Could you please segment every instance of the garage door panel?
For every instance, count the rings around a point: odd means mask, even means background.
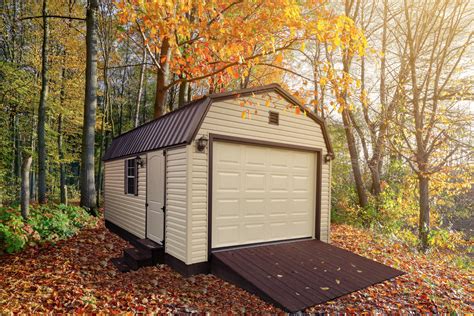
[[[278,222],[273,222],[269,223],[270,231],[270,235],[269,240],[279,240],[286,239],[288,234],[290,233],[290,229],[288,225],[287,221],[280,221]]]
[[[258,216],[261,217],[265,217],[265,210],[266,208],[265,203],[265,199],[259,198],[261,199],[244,199],[242,203],[242,208],[241,210],[244,217],[254,217]]]
[[[289,214],[293,215],[304,214],[308,215],[308,213],[312,213],[312,201],[304,199],[298,199],[292,201],[290,209]]]
[[[304,237],[311,233],[311,229],[308,226],[306,221],[300,220],[302,221],[295,221],[291,222],[291,225],[289,225],[291,228],[292,232],[297,238],[300,237]]]
[[[246,170],[247,169],[254,170],[252,169],[263,170],[260,168],[264,168],[266,164],[266,147],[253,146],[251,147],[241,147],[241,150],[243,150],[244,162]]]
[[[286,174],[273,174],[269,173],[268,177],[270,178],[269,189],[270,192],[287,193],[290,189],[290,185],[289,176]]]
[[[292,161],[292,165],[294,169],[303,170],[311,170],[314,165],[314,155],[310,156],[303,152],[294,152]]]
[[[290,206],[290,200],[285,198],[286,199],[282,199],[281,196],[280,197],[272,199],[268,199],[268,204],[270,209],[269,216],[276,216],[287,215],[288,210]]]
[[[295,191],[308,192],[308,190],[311,186],[311,179],[313,178],[307,175],[294,175],[291,180],[292,187],[294,192]]]
[[[214,161],[217,167],[232,165],[237,165],[241,163],[241,148],[237,146],[235,146],[231,143],[221,143],[220,145],[221,149],[219,155],[220,156],[218,161]]]
[[[265,227],[266,225],[264,221],[259,221],[261,222],[245,223],[242,226],[242,235],[245,236],[246,240],[250,243],[254,243],[261,242],[265,241],[264,236],[265,238],[264,230],[265,232]]]
[[[227,218],[231,217],[238,218],[240,215],[240,201],[234,197],[235,198],[221,198],[217,201],[216,202],[216,208],[220,210],[220,211],[216,217],[216,219]]]
[[[243,185],[245,192],[265,192],[266,188],[266,175],[263,173],[246,172],[244,176],[244,181]]]
[[[216,189],[220,192],[239,192],[241,187],[241,177],[240,173],[236,172],[227,172],[219,171],[217,172],[216,183]]]
[[[314,227],[315,183],[314,179],[315,175],[315,153],[296,151],[286,149],[233,143],[215,142],[213,146],[214,150],[213,157],[212,248],[261,242],[312,236]]]
[[[230,245],[238,243],[240,239],[240,225],[218,225],[216,228],[216,232],[213,236],[213,238],[216,242],[217,243],[221,245]]]
[[[272,153],[269,157],[269,166],[271,171],[277,171],[288,170],[290,167],[291,162],[291,158],[292,157],[288,156],[287,151],[281,150],[275,150],[267,149]]]

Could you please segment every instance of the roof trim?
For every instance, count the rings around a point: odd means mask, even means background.
[[[326,123],[323,119],[319,117],[312,112],[307,109],[293,96],[289,92],[282,88],[279,84],[274,83],[272,84],[239,90],[227,92],[212,94],[208,96],[212,101],[219,101],[231,99],[254,94],[259,94],[267,92],[275,92],[279,94],[287,101],[299,107],[301,110],[306,112],[307,116],[320,125],[325,143],[327,152],[331,160],[335,157],[331,141],[329,135]],[[198,129],[201,127],[202,122],[199,123]],[[207,115],[207,111],[203,116],[203,118]]]

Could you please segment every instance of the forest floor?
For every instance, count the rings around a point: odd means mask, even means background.
[[[34,313],[47,312],[102,312],[109,313],[132,312],[232,312],[237,313],[270,312],[281,313],[281,311],[246,292],[211,275],[200,275],[185,279],[165,265],[143,268],[137,271],[126,273],[119,273],[110,262],[111,258],[120,256],[127,243],[107,230],[102,220],[97,228],[84,230],[70,239],[45,246],[30,248],[18,254],[0,256],[0,315],[12,312]],[[407,272],[405,275],[311,308],[307,312],[393,312],[438,313],[452,311],[474,313],[473,298],[473,272],[451,266],[445,256],[422,255],[414,253],[400,245],[391,243],[366,231],[343,225],[334,225],[332,231],[332,243],[341,247]]]

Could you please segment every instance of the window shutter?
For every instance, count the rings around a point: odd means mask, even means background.
[[[138,196],[138,169],[137,160],[135,159],[133,160],[134,166],[134,195],[137,196]]]

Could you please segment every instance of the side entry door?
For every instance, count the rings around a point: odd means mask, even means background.
[[[146,237],[158,243],[162,244],[164,239],[164,209],[165,187],[165,157],[162,150],[147,154],[147,201],[148,205],[147,210],[147,235]]]

